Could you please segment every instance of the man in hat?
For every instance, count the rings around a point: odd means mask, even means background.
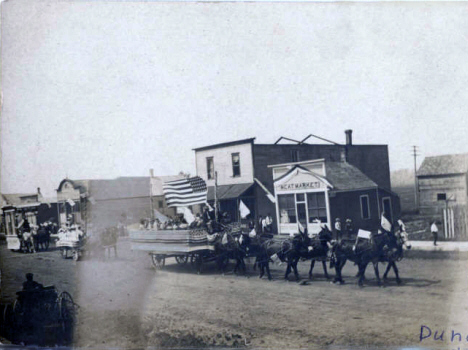
[[[338,240],[338,241],[342,239],[342,233],[341,222],[340,218],[336,218],[335,220],[335,224],[336,240]]]
[[[354,232],[353,223],[352,225],[352,220],[348,218],[345,223],[345,231],[347,238],[348,239],[349,239],[353,238]]]
[[[27,273],[26,276],[26,280],[27,281],[23,282],[23,290],[25,291],[29,291],[33,290],[42,289],[43,287],[43,285],[33,280],[33,274],[31,273]]]
[[[434,241],[433,242],[434,246],[437,246],[438,230],[437,221],[433,221],[432,225],[431,226],[431,232],[433,236]]]

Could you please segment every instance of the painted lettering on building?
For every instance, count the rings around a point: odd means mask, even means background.
[[[303,190],[310,189],[316,189],[321,187],[321,182],[316,181],[318,182],[305,182],[286,184],[281,184],[276,186],[276,190],[281,191]]]

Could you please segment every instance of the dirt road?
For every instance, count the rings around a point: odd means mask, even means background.
[[[462,328],[468,312],[466,296],[468,285],[463,278],[467,267],[468,261],[404,259],[399,265],[404,285],[397,286],[392,276],[386,288],[380,288],[376,285],[372,268],[367,271],[367,284],[361,289],[355,283],[356,268],[348,263],[344,270],[344,277],[348,283],[342,286],[330,284],[323,276],[322,267],[316,265],[315,280],[302,284],[283,281],[284,266],[274,266],[272,270],[275,281],[259,280],[250,267],[249,276],[219,275],[212,264],[207,267],[203,275],[197,275],[187,266],[177,265],[173,259],[168,259],[165,270],[155,272],[147,255],[143,253],[131,253],[129,241],[123,240],[118,245],[118,257],[105,260],[64,261],[45,254],[35,256],[9,257],[7,273],[10,283],[22,275],[27,260],[35,263],[29,267],[50,273],[44,278],[52,284],[61,283],[73,292],[80,307],[75,334],[75,345],[81,347],[141,347],[150,346],[175,347],[236,346],[282,348],[320,348],[344,345],[395,346],[419,344],[421,325],[426,325],[432,329],[466,331]],[[300,272],[303,277],[307,276],[309,262],[300,262]],[[431,348],[439,343],[428,338],[420,344]]]

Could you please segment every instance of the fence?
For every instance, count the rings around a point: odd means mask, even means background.
[[[468,239],[468,213],[467,206],[461,205],[454,205],[443,210],[444,228],[444,232],[445,238],[450,239]]]

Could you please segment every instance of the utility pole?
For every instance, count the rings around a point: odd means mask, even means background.
[[[151,220],[154,220],[154,209],[153,205],[152,188],[154,174],[154,170],[152,169],[150,169],[150,178],[149,191],[151,215],[150,216]]]
[[[414,179],[415,199],[415,205],[417,210],[419,211],[419,189],[417,175],[417,156],[419,155],[418,152],[418,146],[414,146],[416,145],[412,146],[412,154],[414,158]]]
[[[218,184],[217,186],[217,181],[218,175],[216,171],[215,171],[214,175],[215,185],[214,191],[215,203],[215,218],[216,224],[218,221],[218,205],[217,190]]]

